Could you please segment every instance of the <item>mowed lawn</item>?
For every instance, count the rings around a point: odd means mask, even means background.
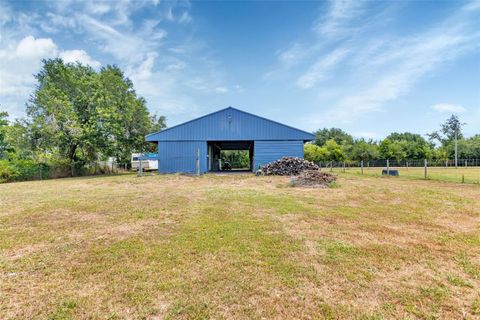
[[[377,319],[404,318],[479,319],[480,313],[480,185],[349,175],[341,175],[336,188],[322,189],[290,188],[288,177],[259,177],[235,174],[194,177],[175,175],[137,177],[133,175],[51,180],[0,185],[0,319],[143,319],[272,319]]]
[[[427,167],[427,179],[432,180],[463,183],[467,183],[480,184],[480,167],[467,167],[459,166],[458,168],[450,167],[447,168],[443,167]],[[411,179],[425,179],[424,167],[391,167],[392,170],[398,170],[400,177]],[[382,170],[386,170],[386,167],[371,167],[363,169],[363,175],[382,176]],[[361,174],[361,168],[355,167],[347,168],[345,170],[345,174]],[[333,168],[333,172],[340,173],[344,173],[343,168]],[[330,169],[325,169],[329,172]]]

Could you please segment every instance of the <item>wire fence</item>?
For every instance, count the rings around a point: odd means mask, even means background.
[[[81,163],[48,163],[38,162],[31,160],[18,160],[12,161],[0,160],[0,183],[36,180],[41,180],[58,178],[84,176],[96,175],[113,174],[119,173],[119,167],[115,162],[101,161],[89,164]]]
[[[480,184],[480,159],[459,159],[455,167],[455,160],[429,160],[425,159],[421,160],[394,160],[380,159],[382,160],[360,161],[325,161],[317,162],[318,165],[325,170],[329,170],[334,172],[369,175],[376,176],[386,175],[393,176],[400,176],[413,179],[423,179],[445,181]]]

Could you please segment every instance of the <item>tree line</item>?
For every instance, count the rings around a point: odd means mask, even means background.
[[[9,122],[7,112],[0,112],[0,181],[31,179],[42,173],[45,177],[54,176],[75,176],[105,170],[98,164],[113,157],[119,166],[128,165],[133,152],[155,151],[155,145],[146,143],[144,138],[146,134],[166,128],[166,117],[151,115],[147,108],[145,99],[137,96],[132,83],[117,66],[106,66],[97,71],[90,67],[77,63],[65,63],[60,59],[44,60],[41,71],[34,76],[37,82],[35,90],[26,104],[26,117]]]
[[[457,138],[458,159],[480,159],[480,133],[468,138],[463,137],[462,128],[463,124],[457,116],[453,115],[444,122],[438,131],[428,134],[426,139],[419,134],[407,132],[401,133],[391,133],[385,139],[378,141],[363,138],[355,139],[348,133],[338,128],[320,129],[315,132],[316,140],[312,143],[306,144],[304,150],[306,159],[316,162],[323,161],[369,161],[382,159],[401,160],[417,160],[424,159],[445,161],[454,158],[455,134]]]
[[[65,63],[60,59],[44,60],[40,72],[35,75],[36,87],[26,105],[26,117],[8,122],[8,114],[0,109],[0,182],[31,179],[101,173],[108,169],[100,164],[112,157],[119,166],[129,166],[131,154],[135,152],[155,151],[156,145],[145,142],[144,135],[166,128],[166,120],[164,116],[150,115],[144,98],[137,96],[132,83],[118,67],[109,65],[97,71],[79,63]],[[338,128],[320,129],[315,132],[316,141],[305,145],[305,158],[312,161],[349,161],[387,159],[399,160],[412,159],[427,159],[446,160],[454,158],[454,140],[458,137],[458,157],[466,159],[480,158],[480,134],[466,139],[462,133],[463,123],[453,114],[438,130],[424,137],[414,133],[392,133],[381,141],[358,139]],[[247,163],[248,157],[245,153],[232,152],[227,159],[239,165]]]

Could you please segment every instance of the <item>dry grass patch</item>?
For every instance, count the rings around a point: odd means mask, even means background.
[[[273,318],[379,319],[386,318],[474,318],[480,315],[480,190],[479,186],[436,182],[377,178],[344,175],[339,180],[339,187],[332,189],[301,189],[288,187],[289,177],[255,177],[251,175],[202,176],[198,178],[178,175],[136,177],[122,176],[68,179],[0,185],[0,318],[81,319],[93,318],[130,319],[136,318],[161,319],[223,318],[232,319]]]

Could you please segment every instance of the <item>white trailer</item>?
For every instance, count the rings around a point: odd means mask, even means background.
[[[141,160],[142,169],[143,171],[154,170],[158,170],[158,162],[157,155],[155,154],[150,153],[146,154],[138,153],[133,153],[131,157],[131,169],[135,171],[139,170],[140,166],[140,162]]]

